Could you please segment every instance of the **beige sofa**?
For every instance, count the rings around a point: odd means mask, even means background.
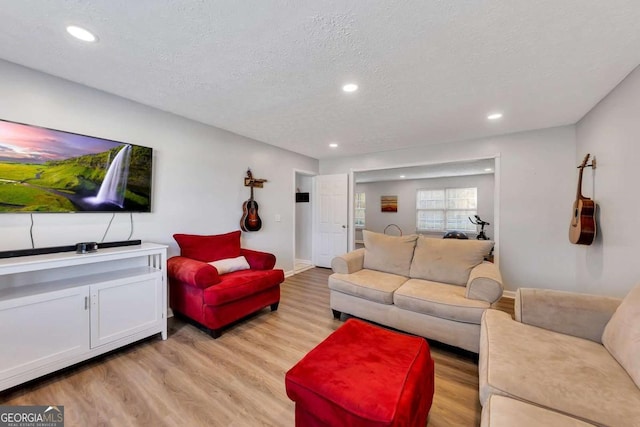
[[[364,230],[363,235],[365,247],[332,259],[333,273],[329,278],[330,304],[336,318],[345,313],[462,348],[477,353],[479,349],[480,323],[483,312],[502,296],[503,288],[500,272],[494,264],[482,261],[490,251],[494,242],[471,240],[439,239],[415,235],[405,236],[389,236]]]
[[[539,425],[558,426],[590,424],[608,426],[640,426],[640,297],[640,284],[622,300],[614,298],[537,289],[518,289],[515,303],[516,321],[507,314],[496,310],[487,310],[482,317],[479,363],[480,400],[483,407],[482,425],[496,427],[506,425],[531,426]]]

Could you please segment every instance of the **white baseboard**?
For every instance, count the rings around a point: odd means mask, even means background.
[[[305,271],[316,267],[313,265],[307,265],[305,267],[288,271],[285,271],[285,277],[288,277]]]
[[[504,291],[503,292],[503,297],[513,299],[515,299],[515,291],[510,291],[506,290]]]
[[[311,260],[301,259],[295,259],[295,261],[294,270],[290,272],[286,272],[290,275],[296,274],[310,269],[315,267]]]

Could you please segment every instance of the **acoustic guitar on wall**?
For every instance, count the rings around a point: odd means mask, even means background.
[[[579,173],[578,183],[577,186],[576,199],[573,204],[572,218],[569,229],[569,239],[572,244],[589,245],[594,241],[596,231],[596,225],[595,216],[596,206],[595,202],[591,199],[582,195],[582,181],[584,168],[587,167],[587,163],[591,154],[588,153],[579,167],[578,165]],[[595,157],[590,166],[595,168]]]
[[[249,179],[249,184],[251,191],[249,199],[243,203],[243,214],[240,222],[240,226],[243,231],[248,232],[259,231],[262,226],[262,221],[258,213],[258,205],[254,198],[254,189],[255,183],[251,171],[247,169],[247,176]]]

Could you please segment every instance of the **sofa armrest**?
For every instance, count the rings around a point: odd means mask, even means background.
[[[333,258],[331,263],[331,267],[334,273],[350,274],[363,269],[364,258],[365,248],[361,248],[339,256]]]
[[[503,293],[503,286],[501,274],[498,268],[495,264],[488,262],[483,262],[472,269],[467,282],[465,294],[466,298],[480,300],[493,303],[500,299]]]
[[[274,268],[276,262],[276,258],[274,254],[269,253],[260,251],[245,249],[241,249],[241,255],[245,257],[250,266],[254,270],[270,270]]]
[[[167,274],[170,280],[173,279],[192,286],[203,289],[221,282],[217,269],[209,264],[189,258],[180,256],[175,256],[167,260]]]
[[[516,291],[515,306],[515,317],[517,321],[561,333],[591,340],[600,343],[603,331],[606,325],[622,300],[617,298],[543,289],[521,288]]]

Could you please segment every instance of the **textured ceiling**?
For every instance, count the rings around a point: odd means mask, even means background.
[[[0,58],[55,75],[316,158],[375,152],[575,123],[640,63],[640,0],[431,0],[290,0],[210,1],[198,0],[19,0],[1,2]],[[70,38],[63,29],[68,23],[84,26],[98,34],[100,42],[90,46]],[[342,84],[355,80],[362,88],[352,95],[341,92]],[[506,114],[501,121],[489,122],[484,117],[496,109]],[[328,147],[329,141],[341,144],[336,150]]]

